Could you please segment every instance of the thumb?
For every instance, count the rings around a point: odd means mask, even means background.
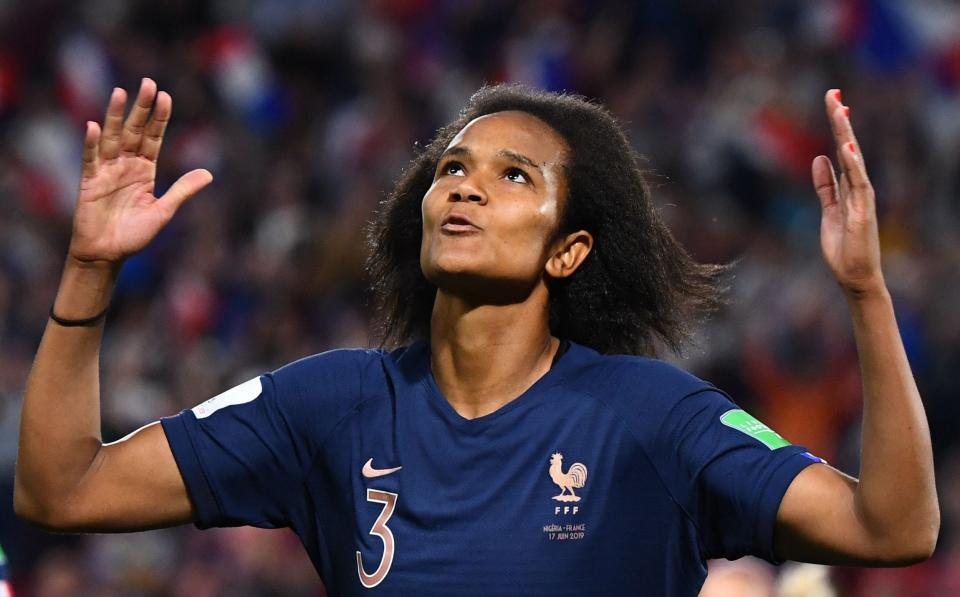
[[[838,204],[838,189],[836,177],[831,160],[824,155],[820,155],[813,160],[812,167],[812,179],[815,190],[820,200],[821,207],[825,210]]]
[[[179,178],[157,202],[160,207],[165,213],[168,219],[172,217],[182,204],[209,184],[213,180],[213,176],[207,169],[196,169],[185,174]]]

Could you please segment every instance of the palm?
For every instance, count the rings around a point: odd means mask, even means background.
[[[875,289],[883,284],[876,216],[874,191],[867,176],[862,156],[857,147],[846,109],[840,102],[837,94],[829,92],[826,99],[826,107],[838,148],[838,158],[842,173],[838,183],[831,161],[825,156],[817,156],[812,165],[813,182],[822,206],[821,235],[821,246],[824,257],[833,274],[844,289],[857,293]]]
[[[70,251],[72,257],[84,262],[102,261],[116,263],[146,246],[170,219],[181,204],[211,181],[211,175],[204,170],[195,170],[183,176],[159,199],[154,196],[157,158],[171,110],[170,96],[164,93],[157,94],[154,83],[146,78],[128,118],[123,120],[125,99],[122,90],[115,90],[111,98],[102,134],[96,124],[89,122],[85,140],[83,166]]]
[[[75,216],[74,237],[75,257],[88,260],[99,259],[116,261],[143,248],[157,233],[165,222],[157,208],[156,199],[153,195],[155,166],[139,156],[118,158],[112,163],[103,165],[94,177],[82,180]]]

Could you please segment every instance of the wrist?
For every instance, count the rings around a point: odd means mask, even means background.
[[[104,261],[83,261],[68,255],[64,267],[58,292],[53,305],[53,310],[59,318],[67,320],[84,320],[102,313],[109,305],[115,282],[120,270],[120,264]]]
[[[895,319],[892,297],[885,285],[880,287],[865,289],[861,288],[855,291],[844,289],[848,309],[853,319],[855,327],[860,324],[871,322],[874,324],[887,318]]]
[[[105,320],[109,307],[109,305],[99,313],[90,317],[79,319],[66,319],[57,315],[52,305],[49,314],[49,318],[62,327],[95,327]]]
[[[841,284],[841,288],[847,301],[850,303],[875,302],[879,300],[884,301],[889,301],[891,297],[885,282],[882,278],[866,283],[862,283],[854,285],[847,285]]]
[[[90,260],[78,258],[68,253],[64,267],[65,271],[70,270],[85,276],[102,276],[111,278],[115,278],[122,266],[122,262],[116,262],[103,259]]]

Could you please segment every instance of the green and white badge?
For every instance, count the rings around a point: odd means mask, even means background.
[[[791,445],[788,441],[766,425],[742,409],[729,410],[721,416],[720,420],[724,425],[737,430],[757,440],[772,450]]]

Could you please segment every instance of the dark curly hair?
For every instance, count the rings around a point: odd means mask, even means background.
[[[691,326],[722,303],[724,291],[720,279],[729,266],[698,264],[672,236],[653,204],[636,154],[615,118],[605,108],[578,95],[548,93],[518,85],[485,86],[473,95],[457,120],[441,128],[433,140],[408,165],[367,231],[371,252],[367,261],[375,312],[375,331],[381,346],[395,346],[428,337],[436,287],[425,279],[420,267],[422,226],[421,201],[432,183],[438,160],[450,141],[466,124],[478,117],[502,111],[523,111],[545,122],[563,137],[570,149],[566,171],[568,193],[561,212],[557,237],[581,229],[593,234],[594,247],[577,271],[566,279],[547,279],[550,302],[549,326],[552,334],[591,347],[602,353],[655,355],[662,343],[678,354],[691,332]]]

